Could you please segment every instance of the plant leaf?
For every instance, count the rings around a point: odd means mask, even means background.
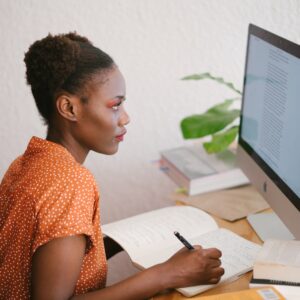
[[[223,151],[228,148],[228,147],[235,139],[237,137],[239,126],[234,126],[221,133],[213,135],[212,138],[211,142],[206,142],[202,144],[207,152],[208,153],[215,153]]]
[[[239,100],[240,100],[239,96],[238,98],[227,99],[223,102],[209,108],[206,112],[221,113],[225,111],[228,111],[228,109],[234,101]]]
[[[185,139],[190,139],[203,137],[208,135],[213,134],[223,129],[231,123],[240,116],[240,110],[234,109],[233,110],[209,111],[203,114],[190,116],[183,119],[180,124],[182,133]]]
[[[206,73],[208,72],[204,73],[196,74],[186,76],[180,79],[185,80],[198,80],[207,79],[211,79],[211,77],[210,73]]]
[[[207,72],[206,73],[194,74],[187,76],[183,77],[182,80],[199,80],[208,79],[213,80],[219,83],[224,85],[233,90],[237,93],[241,95],[242,93],[241,91],[236,88],[233,84],[233,83],[225,81],[224,78],[220,77],[216,77]]]

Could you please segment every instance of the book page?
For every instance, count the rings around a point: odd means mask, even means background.
[[[253,268],[254,261],[261,247],[261,246],[247,240],[226,229],[218,229],[195,237],[189,240],[192,244],[196,244],[200,245],[204,248],[209,248],[214,247],[220,249],[222,252],[221,262],[222,260],[222,267],[226,270],[219,284],[228,281],[236,280],[240,276]],[[152,251],[150,256],[145,254],[137,257],[136,264],[145,268],[148,268],[155,264],[162,262],[166,260],[182,247],[179,243],[174,243],[168,247],[161,250]],[[178,289],[182,294],[189,296],[199,293],[211,288],[216,285],[200,285],[191,287]]]
[[[152,211],[129,218],[108,224],[102,226],[102,232],[110,237],[120,244],[127,252],[133,261],[135,261],[136,257],[140,257],[148,253],[152,253],[163,248],[175,243],[180,248],[184,246],[178,241],[174,235],[174,230],[179,232],[188,239],[192,237],[218,228],[217,224],[212,217],[203,211],[189,206],[173,206]]]
[[[189,239],[189,242],[194,245],[200,245],[204,248],[217,248],[222,251],[222,258],[221,256],[222,265],[225,269],[225,275],[223,276],[223,280],[232,277],[234,275],[239,274],[241,270],[250,270],[253,266],[255,258],[261,248],[261,246],[245,239],[226,229],[217,229]],[[157,263],[165,261],[177,251],[183,247],[183,245],[175,240],[169,246],[162,249],[157,248],[148,256],[144,254],[140,256],[141,261],[137,262],[147,268],[148,268]]]
[[[287,266],[296,267],[300,267],[300,241],[289,240],[278,240],[270,239],[265,242],[262,249],[257,258],[257,262],[262,263],[269,263],[282,265]]]
[[[221,259],[223,268],[225,269],[225,273],[222,277],[220,282],[217,285],[224,283],[225,282],[233,281],[239,278],[243,274],[249,271],[253,268],[254,261],[257,254],[261,248],[261,246],[243,238],[226,229],[219,229],[194,239],[192,242],[201,244],[204,248],[215,247],[222,251],[222,255]],[[194,295],[209,289],[216,285],[200,285],[191,287],[178,289],[178,291],[187,296]]]

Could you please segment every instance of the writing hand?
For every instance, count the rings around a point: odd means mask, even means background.
[[[221,266],[221,262],[220,258],[222,254],[221,251],[215,248],[204,249],[200,246],[194,246],[195,250],[189,250],[185,248],[182,249],[173,255],[169,260],[165,262],[166,274],[166,279],[170,280],[169,286],[174,288],[181,287],[203,284],[214,284],[218,282],[223,274],[224,274],[224,270]]]

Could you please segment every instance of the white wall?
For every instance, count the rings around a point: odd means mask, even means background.
[[[75,30],[80,34],[85,35],[97,46],[112,55],[127,79],[127,110],[131,117],[131,123],[128,127],[128,132],[118,154],[114,156],[108,157],[93,153],[89,154],[86,165],[94,174],[99,184],[101,192],[101,216],[104,223],[170,204],[168,197],[176,186],[160,172],[153,161],[158,159],[160,150],[188,143],[182,139],[179,128],[179,120],[187,115],[203,111],[211,105],[232,94],[223,88],[209,82],[185,82],[178,80],[183,76],[191,73],[208,71],[232,81],[241,89],[244,65],[247,29],[249,22],[265,28],[296,42],[300,43],[300,0],[122,0],[90,0],[86,1],[72,0],[0,0],[0,36],[1,44],[0,67],[1,114],[0,121],[0,177],[2,177],[10,162],[24,150],[30,137],[34,135],[44,137],[45,131],[34,104],[29,88],[25,83],[23,56],[32,42],[51,33],[61,33]],[[110,282],[132,272],[127,265],[123,267],[123,272],[111,277]],[[117,268],[118,262],[111,269]]]

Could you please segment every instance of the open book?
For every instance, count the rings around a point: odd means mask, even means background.
[[[219,229],[217,224],[211,216],[203,211],[189,206],[175,206],[160,209],[149,212],[125,219],[102,226],[103,233],[119,243],[128,254],[134,264],[139,268],[144,269],[165,261],[183,246],[174,235],[174,231],[178,231],[192,244],[198,244],[205,248],[216,247],[222,251],[222,265],[225,269],[225,273],[218,284],[236,279],[241,275],[251,270],[256,256],[261,247],[260,246],[241,237],[226,229]],[[198,286],[178,288],[177,290],[184,295],[189,297],[214,287],[215,285],[200,285]]]

